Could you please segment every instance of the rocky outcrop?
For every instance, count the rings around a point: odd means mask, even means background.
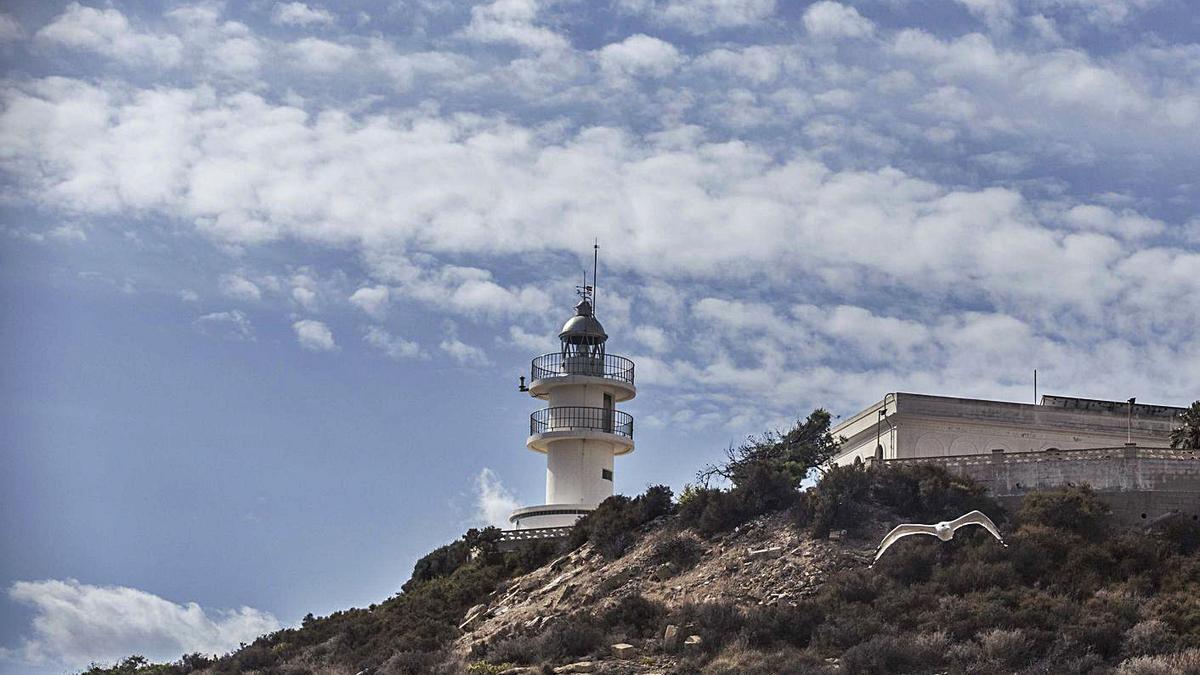
[[[816,540],[790,526],[785,514],[774,514],[751,521],[729,533],[710,540],[702,540],[690,531],[662,522],[652,524],[641,540],[620,559],[608,561],[587,545],[497,590],[488,601],[486,611],[473,608],[464,619],[464,632],[454,647],[464,657],[475,647],[516,636],[537,634],[572,613],[583,611],[601,612],[627,595],[639,594],[672,608],[685,603],[732,602],[740,605],[793,603],[816,592],[827,576],[839,568],[868,565],[873,548],[872,542]],[[655,552],[660,543],[671,537],[692,537],[703,550],[699,562],[688,569],[656,561]],[[678,626],[669,626],[662,637],[662,651],[699,650],[701,640]],[[629,655],[641,649],[630,640],[608,657],[632,664]],[[654,665],[646,664],[650,670],[623,670],[619,672],[657,672]]]

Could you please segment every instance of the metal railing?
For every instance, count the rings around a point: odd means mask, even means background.
[[[530,415],[530,435],[549,432],[574,430],[578,429],[598,431],[619,435],[631,439],[633,438],[633,419],[631,415],[619,410],[597,407],[575,406],[558,406],[538,410]]]
[[[570,526],[562,527],[550,527],[508,530],[502,531],[501,535],[500,542],[517,541],[526,541],[564,538],[568,536],[573,528]]]
[[[624,357],[610,354],[591,356],[565,355],[559,352],[542,355],[532,360],[531,369],[531,382],[541,379],[574,375],[584,375],[615,380],[634,385],[634,362]]]

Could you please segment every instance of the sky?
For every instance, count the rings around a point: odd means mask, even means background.
[[[0,673],[59,673],[137,652],[156,659],[225,651],[303,617],[381,601],[398,591],[420,554],[544,497],[544,458],[523,447],[535,401],[515,390],[532,357],[552,351],[599,240],[598,315],[610,334],[609,351],[636,361],[635,452],[616,460],[616,490],[632,495],[657,482],[681,489],[698,468],[750,434],[785,426],[818,406],[847,417],[893,391],[1031,401],[1033,368],[1045,393],[1184,405],[1200,396],[1200,18],[1185,0],[571,0],[109,3],[6,1],[0,8],[0,541]]]

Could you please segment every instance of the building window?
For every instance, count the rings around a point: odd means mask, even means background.
[[[613,471],[606,469],[602,469],[602,479],[612,481],[613,479]]]

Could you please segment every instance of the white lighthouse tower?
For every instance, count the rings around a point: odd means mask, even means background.
[[[633,361],[606,352],[607,335],[595,315],[593,287],[583,286],[573,316],[566,322],[559,335],[561,350],[533,358],[529,386],[521,388],[535,398],[546,402],[546,406],[531,415],[527,447],[547,456],[546,493],[545,504],[518,509],[509,516],[515,529],[525,529],[569,526],[613,494],[613,457],[634,451],[633,416],[616,408],[616,404],[632,399],[636,395]]]

